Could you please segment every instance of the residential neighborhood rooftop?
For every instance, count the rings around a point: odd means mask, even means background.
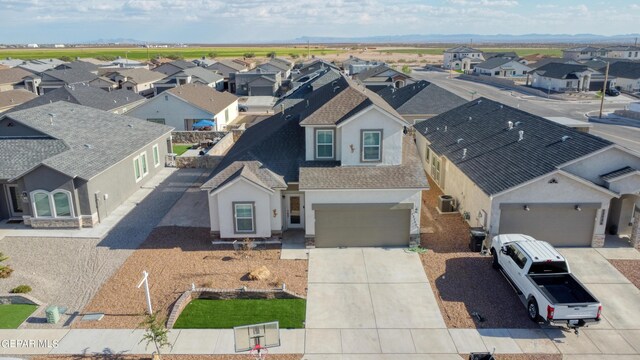
[[[226,92],[220,92],[212,88],[202,84],[185,84],[166,91],[213,114],[216,114],[228,107],[232,103],[238,99],[236,95]]]
[[[466,100],[436,85],[424,80],[413,83],[398,89],[390,86],[376,93],[394,108],[400,115],[411,114],[439,114],[454,108],[467,102]]]
[[[575,79],[577,78],[575,74],[577,72],[582,72],[590,70],[594,71],[585,65],[569,64],[552,62],[540,67],[539,67],[532,71],[542,76],[550,78],[561,79]]]
[[[14,68],[2,69],[0,71],[0,84],[9,84],[18,83],[22,82],[25,77],[33,75],[33,73],[18,67],[12,67]]]

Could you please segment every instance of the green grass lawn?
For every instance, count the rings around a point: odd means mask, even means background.
[[[186,151],[192,147],[192,145],[186,144],[187,145],[181,144],[174,144],[173,146],[172,144],[173,153],[176,153],[177,155],[181,155],[186,152]]]
[[[557,57],[561,57],[562,53],[561,48],[490,48],[476,47],[485,52],[505,52],[514,51],[520,56],[525,56],[535,54],[539,54]],[[409,48],[407,49],[397,49],[381,50],[380,53],[390,52],[393,53],[422,54],[435,55],[440,55],[444,53],[445,48]]]
[[[306,300],[299,299],[246,300],[242,299],[232,300],[218,300],[194,299],[187,305],[175,323],[175,328],[217,328],[221,329],[232,328],[236,326],[247,325],[267,322],[278,321],[280,328],[303,328],[304,324],[306,308]]]
[[[215,54],[216,57],[243,57],[244,54],[251,53],[255,56],[265,56],[271,52],[275,52],[277,56],[286,57],[290,57],[292,53],[301,57],[308,54],[306,47],[198,47],[176,48],[150,48],[150,49],[134,47],[126,48],[85,48],[41,49],[4,49],[0,50],[0,58],[4,58],[8,57],[24,59],[59,58],[64,56],[74,59],[77,57],[96,57],[103,56],[128,58],[134,60],[143,60],[152,59],[158,56],[165,56],[175,55],[184,57],[186,59],[193,59]],[[321,55],[334,54],[343,50],[326,48],[312,47],[309,52],[313,55]]]
[[[34,305],[24,304],[9,304],[7,305],[0,305],[0,329],[15,329],[19,326],[36,310],[38,306]]]

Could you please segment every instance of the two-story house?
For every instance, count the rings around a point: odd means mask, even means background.
[[[472,65],[484,61],[483,51],[463,45],[444,50],[443,67],[444,69],[463,70],[472,70]]]
[[[361,246],[406,246],[413,242],[419,242],[421,199],[422,191],[428,189],[428,183],[421,167],[413,139],[403,133],[407,122],[379,96],[350,81],[331,68],[322,75],[315,78],[292,95],[282,111],[252,126],[243,133],[201,189],[207,193],[212,236],[223,238],[269,238],[290,230],[304,231],[308,243],[316,247]]]

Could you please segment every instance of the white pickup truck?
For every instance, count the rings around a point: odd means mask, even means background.
[[[503,272],[511,283],[526,306],[529,318],[537,323],[541,320],[552,325],[564,325],[575,330],[591,322],[598,322],[601,317],[602,307],[598,300],[570,273],[569,265],[561,254],[545,241],[539,241],[527,235],[514,234],[496,235],[491,242],[491,253],[493,257],[493,267]]]

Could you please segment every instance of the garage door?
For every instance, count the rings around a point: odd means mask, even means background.
[[[314,205],[315,217],[315,230],[316,234],[315,241],[316,247],[361,247],[384,246],[408,246],[410,229],[410,204],[370,204],[352,204],[346,205],[338,204]]]
[[[251,86],[250,89],[250,96],[273,96],[273,86]]]
[[[598,205],[579,205],[580,211],[576,211],[575,204],[558,204],[528,205],[530,211],[524,210],[524,205],[502,204],[501,211],[499,229],[500,234],[517,233],[529,235],[537,239],[547,241],[553,245],[560,246],[591,246],[592,238]]]

